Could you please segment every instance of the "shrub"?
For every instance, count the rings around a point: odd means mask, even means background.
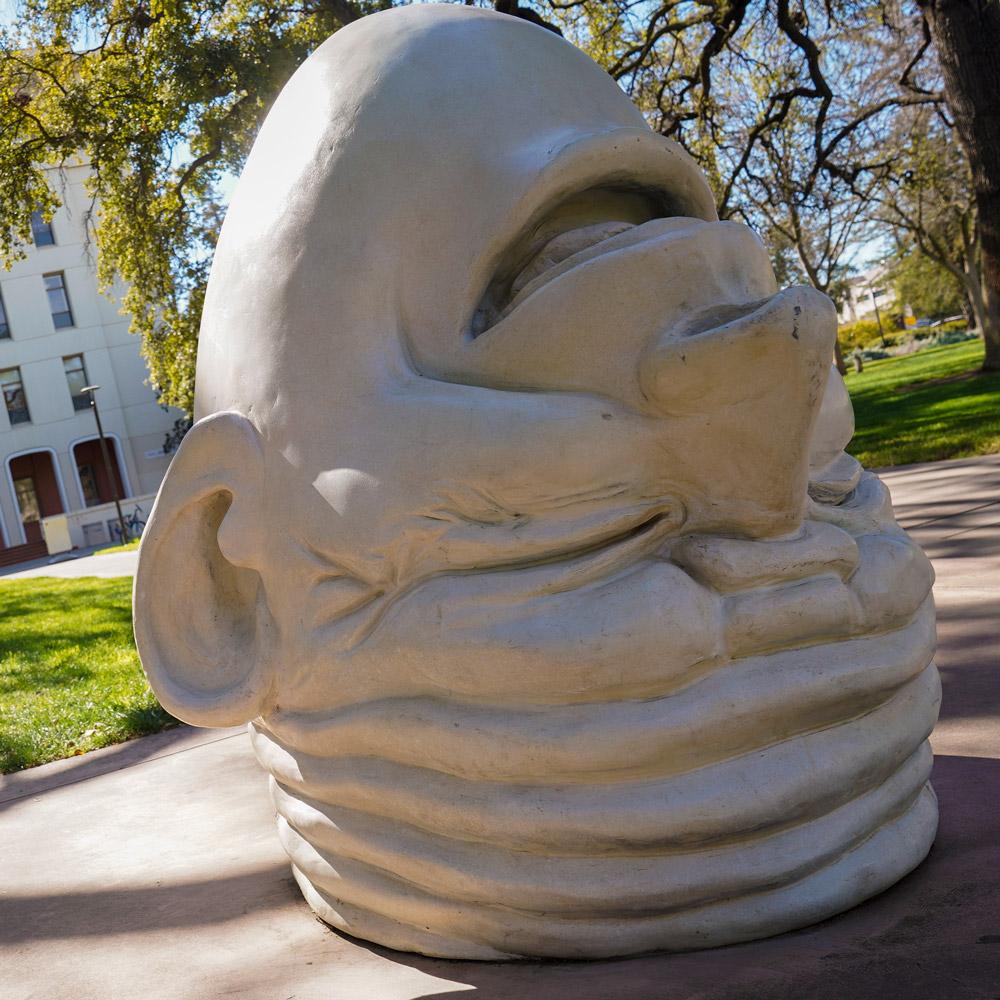
[[[882,343],[878,324],[875,319],[862,319],[850,324],[842,325],[838,331],[838,337],[843,348],[846,352],[852,349],[864,348],[873,343]],[[891,339],[887,337],[887,342]]]
[[[940,328],[940,332],[934,337],[934,343],[939,346],[957,343],[977,338],[978,334],[963,328],[967,325],[964,322],[957,325],[953,324],[945,324]]]

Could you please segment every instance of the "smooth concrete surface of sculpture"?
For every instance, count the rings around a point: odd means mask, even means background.
[[[939,701],[929,563],[895,523],[885,487],[843,452],[854,426],[843,383],[829,371],[836,319],[830,302],[812,289],[777,290],[766,250],[747,227],[717,220],[709,188],[690,157],[651,130],[613,81],[568,42],[516,18],[458,6],[417,6],[371,16],[337,33],[298,70],[267,117],[233,199],[213,265],[199,351],[196,423],[174,460],[143,541],[135,592],[137,641],[152,684],[167,709],[198,726],[249,723],[255,749],[271,778],[280,835],[308,903],[330,925],[383,945],[446,957],[605,956],[719,945],[782,932],[833,915],[892,885],[925,857],[937,828],[928,743]]]

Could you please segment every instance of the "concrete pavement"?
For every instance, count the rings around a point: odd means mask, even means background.
[[[65,558],[55,557],[7,567],[0,571],[0,579],[12,580],[47,576],[47,577],[70,578],[89,576],[100,577],[134,576],[138,555],[137,549],[124,552],[102,555],[84,554]],[[87,550],[91,553],[96,550]]]
[[[943,685],[943,710],[933,739],[936,753],[1000,757],[1000,455],[912,466],[880,473],[890,488],[899,520],[932,559],[937,574],[935,593],[938,615],[939,654],[937,658]],[[996,786],[997,809],[1000,813],[1000,786]],[[996,994],[1000,998],[1000,972]]]
[[[941,831],[927,862],[889,892],[839,917],[793,934],[715,951],[594,963],[481,964],[430,960],[369,946],[331,931],[311,916],[292,881],[277,839],[263,777],[243,732],[179,729],[5,778],[0,786],[0,996],[7,1000],[90,1000],[252,998],[263,1000],[427,1000],[464,993],[482,1000],[613,1000],[867,1000],[997,1000],[1000,996],[1000,456],[893,470],[885,474],[901,517],[936,563],[940,614],[940,666],[944,684],[943,715],[932,740],[937,757],[933,781],[941,803]]]

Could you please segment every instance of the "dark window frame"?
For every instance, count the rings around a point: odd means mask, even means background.
[[[46,293],[54,328],[59,329],[74,327],[75,323],[64,271],[43,273],[43,285]],[[61,292],[66,309],[55,309],[51,294]],[[58,287],[50,287],[49,283],[51,279],[58,279],[59,283]]]
[[[88,393],[74,392],[69,375],[78,373],[82,375],[82,381],[81,388],[88,384],[86,365],[83,352],[79,352],[71,355],[63,356],[63,369],[73,406],[76,411],[87,410],[90,406],[90,397]],[[79,368],[69,369],[67,365],[75,360],[79,360]]]
[[[41,211],[34,211],[31,215],[31,219],[30,223],[34,245],[37,248],[56,245],[56,243],[51,221],[46,222],[42,216]]]
[[[0,339],[11,339],[12,336],[9,322],[6,311],[6,307],[3,298],[2,293],[0,293]]]
[[[7,411],[9,421],[12,426],[23,423],[30,423],[31,419],[20,366],[14,366],[0,370],[0,378],[10,372],[17,372],[17,389],[12,390],[7,387],[12,383],[0,381],[0,388],[3,394],[4,404]],[[11,406],[12,399],[19,392],[21,406]]]
[[[85,463],[77,466],[77,472],[80,480],[81,492],[86,507],[99,506],[102,502],[97,483],[96,471],[91,463]]]

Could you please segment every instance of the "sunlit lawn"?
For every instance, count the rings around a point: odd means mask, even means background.
[[[97,550],[92,554],[97,555],[105,555],[135,550],[139,547],[141,539],[134,539],[127,543],[113,546]]]
[[[867,467],[880,467],[1000,452],[1000,373],[976,374],[967,379],[918,387],[913,384],[974,372],[983,362],[983,342],[976,340],[938,348],[930,348],[908,356],[865,363],[862,374],[848,373],[847,384],[855,409],[857,432],[848,450]]]
[[[0,772],[9,772],[91,750],[162,729],[174,720],[158,705],[142,673],[132,635],[130,595],[132,578],[89,578],[67,579],[40,578],[0,582]]]

